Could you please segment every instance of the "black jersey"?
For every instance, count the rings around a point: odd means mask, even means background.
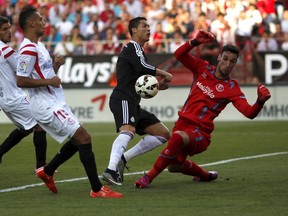
[[[131,100],[137,103],[141,103],[140,102],[141,97],[136,93],[135,88],[135,83],[138,78],[142,75],[149,74],[155,76],[156,71],[156,67],[151,65],[147,63],[147,57],[146,57],[142,46],[134,41],[130,41],[127,45],[124,46],[119,56],[117,61],[116,68],[117,86],[113,90],[111,97],[114,98],[127,100]]]

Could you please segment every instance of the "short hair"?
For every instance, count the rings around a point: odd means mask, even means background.
[[[10,21],[7,17],[1,16],[0,17],[0,28],[3,24],[7,23],[11,22]]]
[[[230,44],[223,46],[221,50],[221,54],[223,54],[223,52],[228,51],[233,53],[237,55],[237,59],[238,58],[240,50],[239,49],[237,46]]]
[[[140,23],[141,20],[146,20],[144,21],[148,20],[144,17],[138,17],[131,19],[129,22],[128,29],[131,36],[133,36],[132,28],[137,28]]]
[[[28,7],[24,7],[21,11],[19,17],[19,23],[20,27],[24,30],[26,26],[27,20],[31,18],[34,14],[35,12],[36,14],[37,10],[35,7],[31,6],[26,6]]]

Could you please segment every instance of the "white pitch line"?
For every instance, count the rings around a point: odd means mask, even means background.
[[[265,157],[267,157],[279,155],[288,154],[288,152],[275,152],[277,153],[273,153],[258,155],[250,156],[237,158],[233,158],[231,159],[218,161],[216,162],[208,163],[200,165],[199,166],[203,167],[229,163],[232,162],[243,160],[255,159]],[[15,191],[24,190],[28,188],[39,187],[37,186],[42,186],[45,184],[43,183],[36,183],[38,184],[24,185],[22,186],[9,188],[0,190],[0,193],[11,192]],[[71,182],[85,180],[89,179],[86,177],[80,177],[82,178],[76,178],[63,180],[55,181],[55,183],[60,183]],[[140,171],[138,172],[129,173],[123,174],[126,176],[142,174],[146,171]],[[99,176],[100,179],[103,176]],[[167,170],[166,168],[165,171]]]

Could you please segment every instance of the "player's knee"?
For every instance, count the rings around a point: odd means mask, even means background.
[[[172,164],[168,166],[168,171],[172,173],[177,173],[181,171],[182,169],[182,165],[178,164]]]

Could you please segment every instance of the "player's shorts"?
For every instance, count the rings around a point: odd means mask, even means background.
[[[38,112],[35,116],[35,117],[39,125],[54,139],[58,142],[61,143],[67,138],[72,138],[75,133],[77,130],[81,125],[77,118],[74,115],[69,107],[65,105],[63,106],[58,105],[54,105],[45,112],[42,117]],[[36,112],[38,111],[33,111]]]
[[[36,121],[32,115],[30,107],[30,103],[25,99],[23,97],[23,99],[19,105],[12,110],[6,112],[3,108],[3,111],[6,115],[13,123],[15,126],[21,129],[25,130],[29,130],[33,128],[37,123]]]
[[[182,148],[178,155],[177,161],[182,164],[186,159],[189,156],[187,155],[192,156],[196,154],[198,154],[206,150],[208,147],[210,143],[210,137],[208,137],[203,133],[199,130],[199,128],[182,119],[178,119],[178,120],[175,124],[174,129],[173,127],[173,132],[178,131],[182,131],[186,132],[189,137],[190,142],[188,146],[186,148]]]
[[[147,127],[155,124],[160,122],[160,120],[153,114],[141,108],[140,105],[127,100],[125,100],[110,98],[109,105],[110,109],[113,114],[116,126],[116,131],[119,132],[119,128],[124,125],[131,125],[135,127],[136,129],[136,133],[140,135],[142,135],[146,134],[144,131]]]

